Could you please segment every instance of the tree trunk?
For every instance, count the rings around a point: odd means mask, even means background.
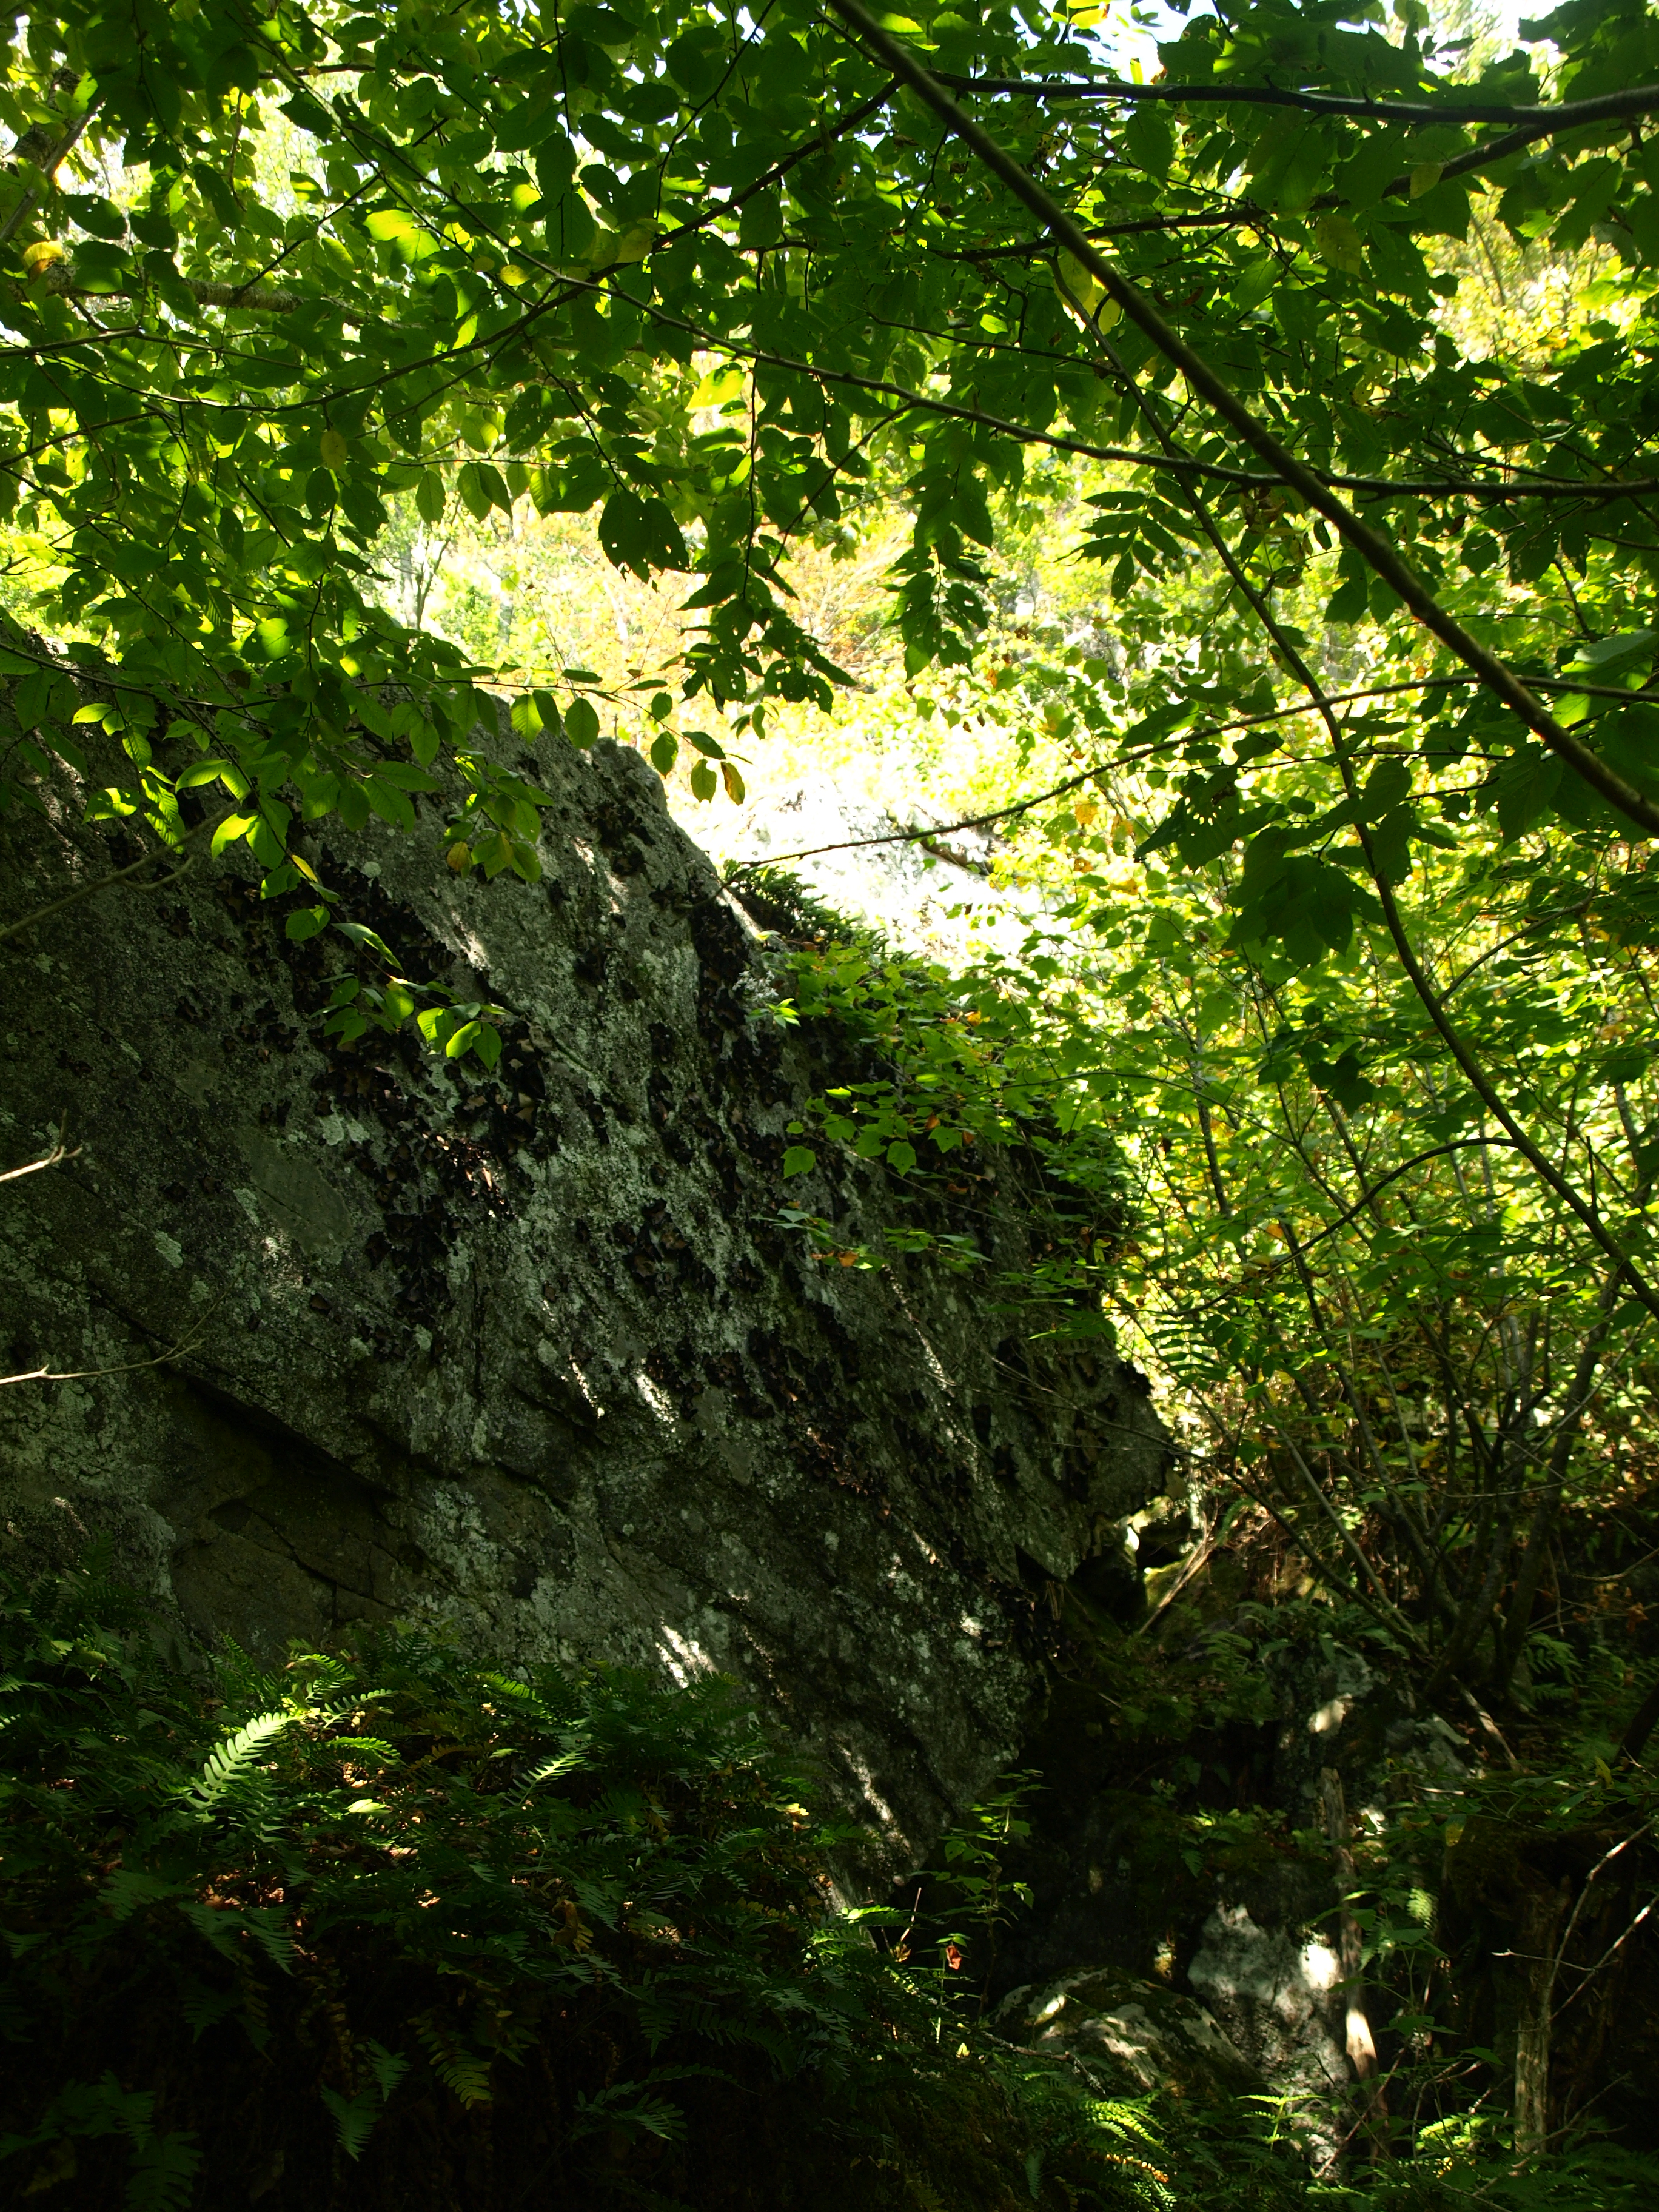
[[[1569,1900],[1570,1883],[1564,1881],[1559,1889],[1526,1889],[1517,1935],[1516,1960],[1521,1968],[1522,1994],[1516,2039],[1515,2086],[1515,2146],[1517,2155],[1531,2158],[1543,2154],[1549,2136],[1549,2083],[1553,1990],[1559,1961],[1556,1939]]]

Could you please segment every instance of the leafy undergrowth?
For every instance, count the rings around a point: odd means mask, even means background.
[[[179,2212],[186,2205],[422,2211],[604,2203],[800,2212],[1173,2203],[1164,2155],[1133,2109],[1113,2107],[954,2018],[927,1976],[877,1952],[860,1923],[830,1911],[825,1864],[836,1844],[724,1686],[669,1692],[627,1674],[495,1673],[409,1631],[380,1635],[349,1657],[299,1655],[271,1676],[231,1654],[206,1681],[162,1661],[136,1601],[89,1571],[29,1589],[0,1586],[0,1930],[7,1939],[0,2028],[7,2039],[0,2115],[0,2203]]]
[[[833,1911],[826,1869],[843,1837],[816,1817],[727,1686],[668,1690],[627,1673],[493,1672],[413,1632],[385,1632],[348,1657],[298,1654],[272,1676],[230,1653],[208,1677],[162,1659],[138,1601],[90,1570],[26,1589],[0,1582],[1,2206],[97,2211],[507,2212],[507,2208],[641,2206],[662,2212],[1632,2212],[1651,2200],[1654,2166],[1593,2146],[1530,2172],[1466,2130],[1442,2151],[1318,2183],[1262,2100],[1210,2110],[1103,2099],[1081,2069],[1009,2049],[977,2026],[942,1938],[936,1965],[871,1942],[868,1919]]]

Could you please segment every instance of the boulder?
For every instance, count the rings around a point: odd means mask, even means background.
[[[825,1154],[814,1174],[782,1180],[787,1124],[811,1095],[872,1066],[842,1031],[792,1025],[781,963],[665,811],[657,780],[631,750],[602,744],[587,756],[550,746],[530,770],[548,791],[538,885],[449,872],[440,809],[423,800],[412,834],[370,824],[302,848],[411,981],[508,1008],[505,1049],[494,1070],[432,1054],[409,1030],[343,1043],[322,1027],[336,986],[384,973],[336,930],[293,943],[238,849],[150,892],[116,887],[65,908],[5,946],[10,1048],[0,1075],[0,1140],[9,1168],[46,1152],[66,1124],[71,1158],[0,1187],[0,1339],[6,1372],[54,1375],[0,1389],[0,1529],[19,1565],[60,1559],[95,1534],[188,1636],[234,1638],[266,1660],[392,1616],[432,1620],[504,1663],[550,1657],[734,1674],[878,1842],[877,1863],[909,1864],[1015,1752],[1042,1686],[1054,1591],[1161,1484],[1164,1443],[1142,1380],[1100,1343],[1069,1345],[1006,1294],[1054,1201],[1026,1150],[956,1154],[908,1188],[883,1166]],[[76,793],[0,825],[8,918],[31,912],[133,856],[126,831],[83,827]],[[883,1241],[897,1222],[971,1236],[984,1261],[962,1274]]]
[[[1049,1983],[1025,1986],[1010,1992],[994,2017],[995,2031],[1022,2047],[1071,2057],[1085,2068],[1102,2095],[1133,2098],[1156,2091],[1200,2103],[1218,2104],[1230,2096],[1261,2093],[1265,2083],[1204,2006],[1160,1982],[1143,1979],[1121,1968],[1107,1966],[1073,1972]]]

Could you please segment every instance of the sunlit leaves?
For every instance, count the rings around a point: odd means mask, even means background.
[[[453,773],[465,785],[445,847],[488,878],[536,877],[535,827],[486,749],[461,760],[481,675],[445,637],[392,621],[376,568],[387,513],[407,501],[435,546],[456,524],[508,537],[524,513],[594,512],[605,556],[683,599],[697,623],[679,664],[646,672],[734,725],[765,699],[830,703],[839,676],[790,595],[793,547],[896,495],[911,533],[890,580],[907,672],[968,666],[991,615],[1000,544],[1036,436],[1129,447],[1150,463],[1102,484],[1079,535],[1127,625],[1138,594],[1210,557],[1200,494],[1255,592],[1293,592],[1321,550],[1303,514],[1267,485],[1168,469],[1176,454],[1260,479],[1260,464],[1179,393],[1143,332],[1114,319],[1093,276],[1044,250],[1027,210],[907,105],[840,27],[794,12],[721,27],[705,13],[434,15],[410,0],[366,20],[337,5],[248,29],[228,0],[210,0],[134,46],[108,21],[36,15],[7,79],[18,112],[83,126],[54,192],[27,163],[15,172],[0,389],[0,488],[21,532],[12,605],[39,633],[103,650],[141,691],[207,719],[241,805],[216,836],[246,839],[274,895],[289,893],[293,821],[411,828]],[[1316,467],[1440,483],[1543,471],[1583,482],[1584,499],[1369,498],[1427,574],[1483,621],[1498,592],[1550,597],[1572,576],[1574,657],[1529,635],[1532,658],[1621,686],[1638,675],[1658,567],[1641,501],[1592,497],[1607,477],[1643,473],[1651,351],[1621,340],[1640,314],[1654,177],[1635,141],[1537,140],[1471,214],[1474,176],[1450,173],[1479,131],[1258,104],[995,101],[982,115]],[[1142,844],[1196,866],[1240,855],[1234,939],[1310,963],[1343,951],[1370,912],[1349,818],[1285,820],[1273,793],[1201,768]],[[1279,10],[1187,21],[1161,51],[1169,82],[1296,82],[1314,92],[1433,100],[1453,87],[1457,56]],[[1594,313],[1534,360],[1458,345],[1447,271],[1474,220],[1564,251],[1601,240]],[[1535,755],[1500,712],[1480,726],[1483,777],[1431,823],[1407,795],[1363,816],[1375,875],[1402,883],[1424,842],[1477,813],[1512,836],[1600,820],[1573,776]],[[1060,16],[916,26],[939,65],[1053,77],[1099,71],[1109,56]],[[97,787],[94,811],[139,811],[170,836],[194,738],[163,738]],[[1561,87],[1632,82],[1635,33],[1611,9],[1586,9],[1554,25]],[[586,745],[628,714],[552,667],[510,672],[538,701],[517,734]],[[1325,615],[1364,638],[1400,621],[1392,596],[1347,554],[1326,581]],[[25,732],[1,793],[28,790],[76,743],[63,714],[19,690]],[[1643,724],[1598,708],[1584,728],[1638,784],[1646,773]],[[1249,711],[1266,645],[1208,684],[1206,712]],[[714,738],[689,772],[695,796],[742,795],[743,772]],[[670,714],[644,736],[665,774],[700,742]],[[1530,103],[1540,88],[1523,59],[1497,68],[1486,93]],[[395,681],[416,725],[382,732],[375,695]]]

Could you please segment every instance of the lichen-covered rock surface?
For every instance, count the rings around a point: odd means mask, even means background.
[[[1048,1984],[1023,1987],[1009,1993],[994,2017],[997,2031],[1022,2047],[1069,2054],[1084,2066],[1103,2094],[1133,2097],[1161,2090],[1179,2098],[1218,2103],[1229,2095],[1260,2094],[1264,2081],[1202,2005],[1159,1982],[1143,1979],[1119,1968],[1105,1967],[1076,1972]]]
[[[0,1335],[7,1369],[78,1375],[0,1389],[0,1524],[15,1561],[51,1562],[93,1532],[198,1635],[229,1634],[268,1657],[378,1617],[432,1617],[500,1658],[600,1659],[735,1674],[902,1863],[1012,1756],[1039,1687],[1052,1592],[1159,1483],[1162,1437],[1139,1380],[1103,1350],[1060,1349],[995,1301],[994,1278],[1024,1255],[1036,1170],[1014,1150],[933,1179],[929,1220],[974,1237],[991,1264],[963,1276],[919,1258],[872,1270],[823,1265],[777,1217],[786,1193],[866,1242],[898,1215],[885,1169],[844,1164],[784,1186],[785,1123],[808,1094],[861,1069],[836,1031],[791,1030],[774,1017],[775,962],[663,805],[657,782],[634,754],[608,745],[535,763],[557,802],[544,817],[541,885],[451,875],[435,812],[407,836],[371,825],[313,855],[414,979],[504,1004],[516,1017],[493,1075],[374,1032],[349,1048],[321,1036],[321,1009],[351,950],[337,932],[295,945],[233,858],[149,895],[117,889],[72,907],[3,950],[10,1048],[0,1076],[0,1139],[10,1166],[41,1152],[66,1114],[75,1158],[0,1187]],[[4,829],[6,908],[15,916],[131,855],[118,836],[70,824],[15,820]]]

